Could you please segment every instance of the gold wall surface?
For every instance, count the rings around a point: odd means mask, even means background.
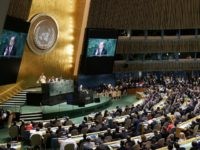
[[[42,55],[38,55],[32,52],[29,48],[27,44],[26,44],[23,56],[19,73],[18,78],[18,83],[22,79],[25,87],[33,87],[37,85],[36,82],[41,73],[44,73],[48,77],[53,76],[58,77],[62,76],[64,78],[73,78],[74,63],[76,59],[75,57],[76,55],[78,45],[78,41],[80,33],[82,22],[83,13],[85,5],[85,0],[32,0],[32,3],[28,20],[30,21],[33,16],[40,13],[44,13],[54,18],[58,25],[59,31],[58,40],[54,49],[50,52],[46,54]]]

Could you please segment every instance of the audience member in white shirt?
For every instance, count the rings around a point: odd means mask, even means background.
[[[60,143],[60,150],[65,150],[65,146],[68,144],[74,144],[74,149],[77,150],[77,144],[75,140],[71,138],[71,134],[68,134],[68,138],[63,140],[62,141],[61,139],[57,141]]]

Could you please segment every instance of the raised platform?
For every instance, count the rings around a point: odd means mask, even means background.
[[[101,97],[99,103],[93,103],[87,104],[83,107],[79,107],[74,105],[67,104],[66,102],[51,106],[30,106],[26,105],[22,106],[20,112],[22,115],[25,114],[37,113],[42,112],[43,116],[43,119],[51,119],[57,117],[69,116],[70,117],[76,117],[86,115],[92,112],[96,112],[106,108],[110,106],[112,103],[111,99],[108,97]]]

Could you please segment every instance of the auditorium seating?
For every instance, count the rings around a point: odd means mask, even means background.
[[[120,147],[121,140],[126,142],[127,136],[130,136],[132,141],[136,143],[139,141],[139,146],[132,145],[141,149],[154,146],[158,148],[164,147],[173,140],[180,138],[180,133],[184,132],[187,138],[191,139],[195,136],[199,134],[199,126],[197,125],[200,117],[200,112],[198,108],[194,111],[195,106],[192,103],[199,103],[191,97],[198,96],[198,88],[194,85],[193,90],[190,85],[191,83],[187,85],[180,80],[174,80],[178,83],[175,83],[173,78],[166,77],[164,81],[166,85],[164,86],[151,79],[147,80],[149,85],[143,93],[136,93],[141,94],[142,99],[130,106],[122,107],[116,107],[116,109],[99,112],[88,115],[81,124],[74,124],[68,117],[60,119],[55,119],[41,122],[32,122],[33,129],[24,132],[30,132],[29,138],[38,134],[46,138],[46,134],[55,135],[55,138],[50,140],[43,140],[46,141],[45,145],[51,145],[49,142],[65,139],[67,134],[72,134],[72,139],[78,143],[83,139],[85,134],[89,137],[91,137],[93,141],[103,140],[103,143],[113,148]],[[155,142],[155,130],[160,136]],[[145,142],[140,142],[144,135],[145,139]],[[149,82],[154,85],[152,87]],[[173,84],[179,84],[176,86]]]

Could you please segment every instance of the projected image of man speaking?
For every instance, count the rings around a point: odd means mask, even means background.
[[[15,56],[16,54],[16,50],[15,43],[16,37],[14,36],[12,36],[9,41],[5,48],[4,47],[3,56]]]
[[[109,39],[93,38],[89,38],[87,44],[87,55],[85,56],[90,57],[114,57],[115,53],[117,39]]]
[[[98,46],[99,47],[94,50],[94,55],[97,56],[102,56],[107,55],[107,50],[105,49],[105,45],[104,41],[101,41]]]

